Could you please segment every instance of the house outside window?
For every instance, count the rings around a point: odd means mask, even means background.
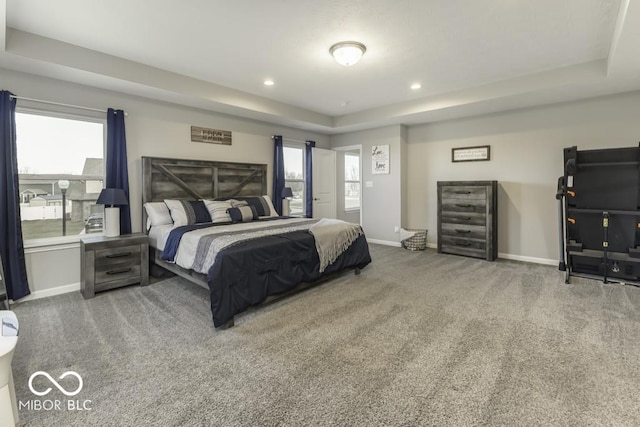
[[[23,237],[25,241],[56,238],[60,239],[63,235],[76,236],[90,232],[102,232],[103,206],[95,204],[104,183],[105,122],[101,120],[75,116],[57,115],[50,113],[18,110],[16,115],[17,153],[20,206]],[[91,217],[92,227],[86,227],[87,221]]]
[[[293,198],[290,203],[290,216],[305,216],[305,189],[304,146],[299,146],[285,145],[283,148],[285,175],[285,187],[292,187]]]
[[[359,154],[349,153],[345,153],[344,160],[345,198],[344,202],[345,210],[346,211],[360,210],[360,158]]]

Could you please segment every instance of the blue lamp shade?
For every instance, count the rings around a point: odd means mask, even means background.
[[[292,188],[290,187],[285,187],[283,192],[282,194],[283,198],[293,197]]]
[[[114,206],[121,206],[128,205],[127,199],[124,190],[120,189],[108,188],[104,188],[101,192],[95,204],[100,204]]]

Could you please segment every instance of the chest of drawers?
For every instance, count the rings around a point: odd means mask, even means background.
[[[439,181],[437,185],[438,197],[438,252],[482,258],[493,262],[497,257],[497,181]]]
[[[107,237],[101,236],[81,238],[81,292],[85,299],[94,297],[96,292],[107,290],[138,283],[144,286],[148,284],[148,237],[143,234],[133,234],[114,237]]]

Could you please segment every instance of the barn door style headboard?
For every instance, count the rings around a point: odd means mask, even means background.
[[[151,157],[142,157],[143,181],[142,197],[143,203],[161,201],[168,199],[186,199],[193,200],[223,197],[248,196],[257,196],[267,194],[267,164],[240,163]],[[146,223],[146,213],[143,208],[143,224]]]

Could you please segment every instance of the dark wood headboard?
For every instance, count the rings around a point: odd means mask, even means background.
[[[194,200],[208,198],[243,196],[255,196],[267,194],[267,164],[240,163],[151,157],[142,157],[143,183],[142,195],[143,203],[171,199],[187,199]],[[146,213],[143,208],[143,219],[146,223]]]
[[[208,198],[265,195],[267,188],[267,164],[257,164],[210,161],[149,157],[142,157],[143,177],[143,203],[151,201],[161,201],[165,199],[190,199],[194,200]]]

